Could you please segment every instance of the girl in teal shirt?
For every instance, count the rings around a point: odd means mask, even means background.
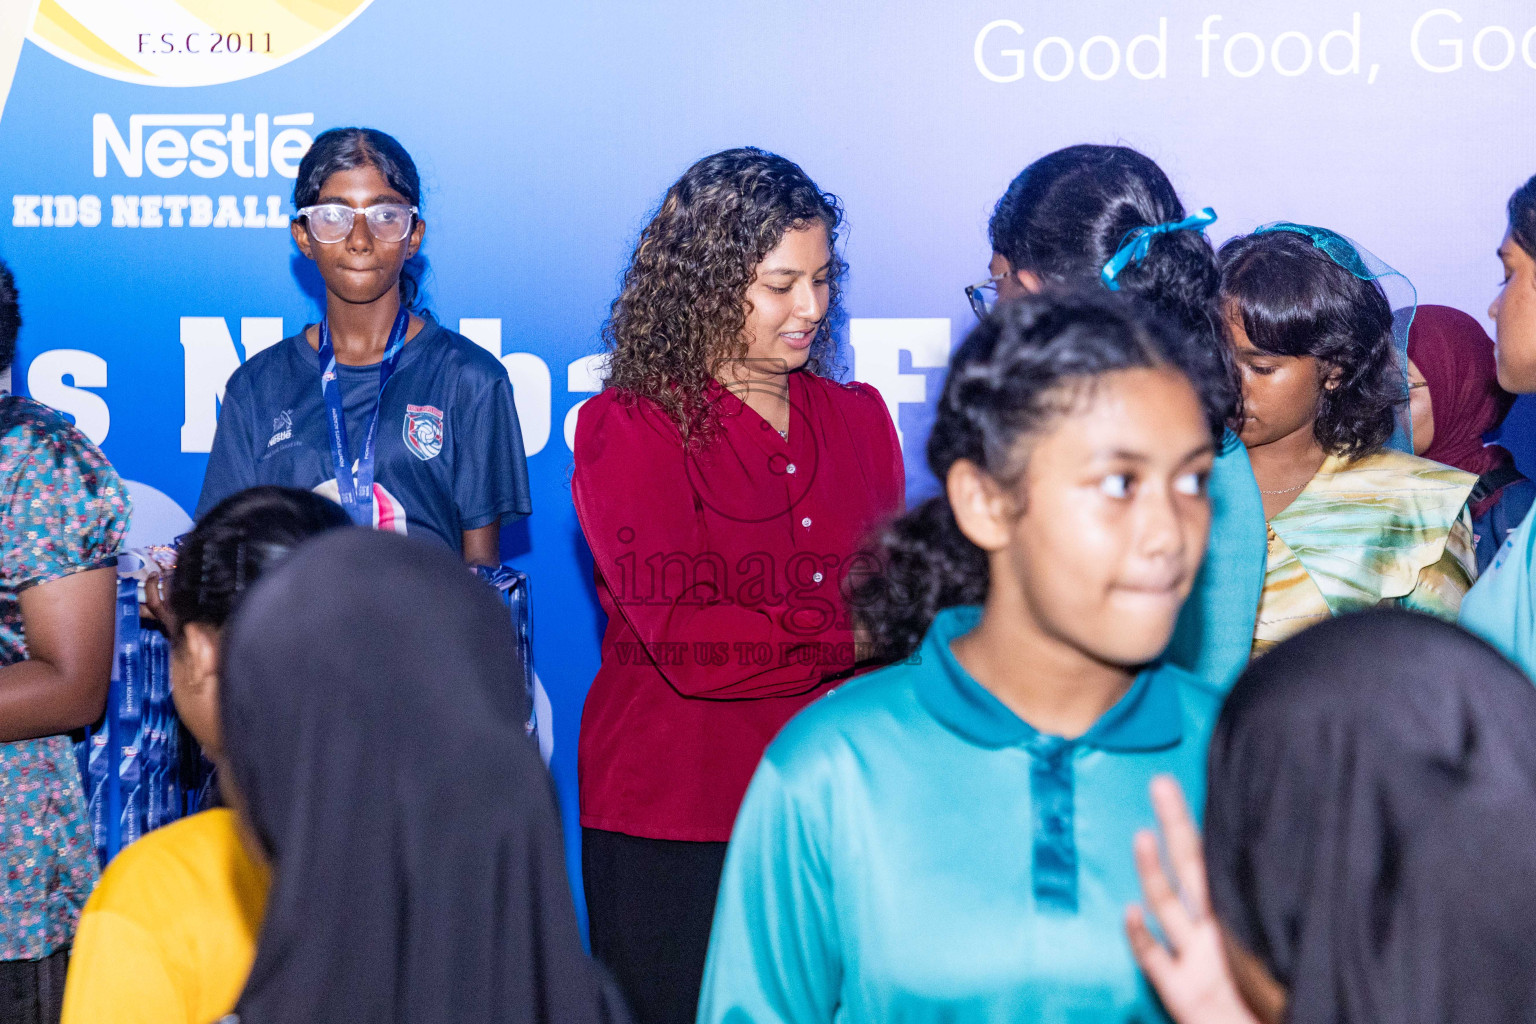
[[[1536,177],[1532,177],[1513,194],[1507,204],[1508,228],[1497,250],[1504,272],[1504,281],[1488,312],[1496,323],[1496,359],[1498,384],[1506,390],[1518,394],[1536,393]],[[1536,679],[1536,510],[1532,511],[1515,531],[1511,532],[1489,567],[1463,599],[1460,611],[1460,624],[1489,642]]]
[[[1216,689],[1159,660],[1201,564],[1211,515],[1205,486],[1225,427],[1209,400],[1226,382],[1190,350],[1198,342],[1110,294],[1045,291],[993,311],[955,352],[928,446],[929,464],[946,490],[892,525],[881,539],[883,567],[857,594],[869,638],[900,662],[842,686],[794,718],[768,750],[751,784],[728,850],[699,1012],[700,1024],[731,1021],[1132,1022],[1164,1019],[1121,932],[1123,908],[1138,897],[1131,837],[1154,820],[1146,788],[1154,774],[1171,773],[1200,804],[1206,743],[1219,700]],[[962,603],[981,584],[980,604]]]

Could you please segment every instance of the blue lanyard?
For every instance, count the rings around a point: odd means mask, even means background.
[[[378,394],[359,458],[355,478],[347,456],[349,451],[343,403],[338,380],[337,363],[326,319],[319,324],[318,358],[322,367],[321,386],[327,412],[327,424],[340,501],[355,524],[373,527],[373,490],[375,459],[375,445],[384,389],[396,366],[409,322],[408,311],[402,306],[396,317],[379,370]]]

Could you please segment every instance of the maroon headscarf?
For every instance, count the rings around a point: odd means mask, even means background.
[[[1504,448],[1483,443],[1482,436],[1502,423],[1516,397],[1498,386],[1493,341],[1474,317],[1448,306],[1420,305],[1409,333],[1408,355],[1427,382],[1431,398],[1434,433],[1431,445],[1422,453],[1424,457],[1480,476],[1512,460]]]

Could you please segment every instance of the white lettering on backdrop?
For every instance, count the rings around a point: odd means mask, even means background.
[[[179,338],[184,353],[183,423],[180,434],[180,451],[201,454],[210,451],[227,380],[242,363],[285,337],[281,317],[240,317],[238,349],[227,319],[217,316],[182,316]],[[885,400],[902,442],[900,406],[926,404],[931,400],[923,373],[902,371],[902,353],[907,354],[910,370],[939,369],[947,364],[950,352],[950,321],[946,318],[852,318],[848,340],[854,356],[854,378],[877,387]],[[107,361],[92,353],[73,349],[54,349],[37,354],[28,367],[28,391],[34,398],[74,418],[80,429],[98,445],[106,437],[111,420],[107,399],[95,390],[108,387]],[[528,456],[545,450],[552,430],[552,374],[545,360],[531,352],[502,353],[501,318],[462,318],[459,331],[502,361],[511,381]],[[581,356],[567,366],[567,394],[591,394],[601,389],[604,355]],[[567,411],[562,431],[567,450],[573,449],[576,421],[582,401]]]

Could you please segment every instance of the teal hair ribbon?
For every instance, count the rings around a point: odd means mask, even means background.
[[[1206,207],[1181,220],[1140,227],[1131,230],[1115,253],[1102,269],[1101,278],[1105,286],[1111,291],[1119,291],[1117,277],[1129,264],[1141,262],[1146,257],[1153,239],[1158,235],[1181,230],[1192,230],[1203,233],[1206,227],[1218,219],[1212,207]]]

